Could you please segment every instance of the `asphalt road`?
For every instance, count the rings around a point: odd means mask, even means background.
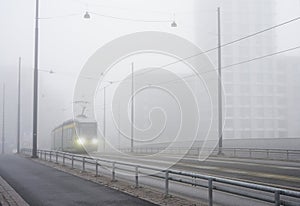
[[[231,158],[210,158],[204,161],[199,161],[195,158],[190,157],[186,157],[172,167],[172,169],[216,176],[239,180],[271,186],[299,191],[300,191],[300,162],[293,162],[269,160],[253,159]],[[164,167],[168,162],[172,161],[172,157],[162,157],[158,159],[153,159],[153,157],[134,157],[132,158],[127,156],[105,155],[101,154],[100,157],[112,160],[135,163],[160,167]]]
[[[57,206],[78,205],[101,205],[105,206],[124,205],[133,206],[138,205],[149,206],[154,204],[148,202],[118,191],[112,189],[74,176],[44,165],[35,162],[29,159],[15,155],[2,155],[0,158],[0,174],[22,197],[27,203],[33,206],[49,206],[53,205]]]

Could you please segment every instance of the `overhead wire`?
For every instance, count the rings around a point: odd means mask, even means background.
[[[221,45],[220,46],[221,49],[222,48],[233,44],[244,40],[255,36],[263,33],[274,29],[290,23],[300,20],[300,17],[297,17],[290,20],[284,22],[267,28],[251,34],[245,36],[229,42],[228,42]],[[215,50],[219,49],[219,47],[217,46],[212,48],[196,54],[183,58],[161,66],[160,68],[162,68],[170,66],[177,63],[182,62],[189,59],[205,54]],[[150,71],[146,71],[145,73],[151,72],[151,69]],[[142,75],[141,73],[138,75]]]
[[[109,18],[110,18],[118,20],[128,21],[137,22],[152,23],[168,22],[172,22],[172,20],[153,20],[141,19],[137,19],[131,18],[121,17],[109,15],[103,14],[92,12],[89,13],[102,17]]]
[[[300,17],[297,17],[281,23],[256,32],[242,37],[232,41],[220,45],[220,48],[221,48],[231,45],[244,40],[258,35],[274,29],[288,24],[296,21],[300,20]],[[219,49],[219,47],[217,46],[199,53],[180,59],[164,65],[163,65],[158,68],[164,68],[178,63],[207,53],[215,50]],[[291,48],[289,49],[273,53],[245,61],[237,63],[234,64],[236,65],[253,61],[260,59],[263,57],[266,57],[271,56],[285,52],[292,51],[290,50],[295,50],[295,48]],[[135,77],[146,74],[147,73],[153,72],[155,70],[149,70],[135,75]],[[118,83],[122,81],[122,80],[113,82]],[[225,66],[228,67],[231,65],[227,65],[229,66]],[[222,69],[223,68],[224,69],[225,67],[220,68]]]
[[[231,45],[258,35],[277,28],[288,24],[296,21],[300,20],[300,17],[297,17],[281,23],[256,32],[239,38],[235,40],[225,43],[219,46],[217,46],[199,53],[177,60],[161,66],[158,68],[164,68],[189,59],[194,58],[196,57],[227,46]],[[258,57],[240,62],[225,66],[220,69],[223,69],[254,61],[264,58],[287,52],[294,50],[299,49],[299,46],[291,48],[284,50],[283,50]],[[153,20],[135,19],[118,17],[100,14],[96,13],[92,13],[100,16],[122,20],[131,21],[153,22],[170,22],[168,21],[160,21]],[[135,77],[154,71],[153,70],[149,70],[144,72],[135,75]],[[111,81],[110,85],[118,83],[124,80],[117,80],[115,81]],[[214,70],[210,70],[209,72],[216,71]],[[79,78],[85,78],[80,76],[79,76]],[[74,15],[76,14],[71,14]],[[195,75],[197,74],[192,74]]]
[[[233,67],[244,64],[252,62],[266,58],[274,56],[280,54],[292,51],[299,49],[300,49],[300,44],[299,46],[293,47],[288,49],[282,50],[272,53],[264,55],[250,59],[243,61],[242,61],[232,64],[221,67],[222,70],[227,69],[233,68]],[[218,70],[216,67],[215,69],[202,72],[198,73],[191,74],[186,76],[181,77],[183,78],[178,78],[164,82],[157,83],[157,84],[161,84],[170,83],[193,77],[208,73],[213,72],[217,72]]]

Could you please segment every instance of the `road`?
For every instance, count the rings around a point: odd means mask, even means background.
[[[172,167],[172,169],[210,175],[249,182],[276,187],[300,191],[300,162],[274,161],[264,160],[229,158],[222,157],[220,158],[210,158],[205,161],[200,162],[194,158],[186,157]],[[132,157],[124,155],[120,156],[109,154],[92,154],[106,159],[142,165],[146,165],[161,168],[165,168],[175,158],[168,156],[161,156],[158,158],[143,156],[136,156]],[[173,194],[194,200],[207,201],[208,193],[206,188],[193,187],[179,183],[173,182],[170,185],[170,193]],[[271,204],[262,202],[230,194],[217,191],[214,191],[214,205],[241,205],[248,206],[273,205]],[[151,187],[160,190],[164,193],[164,180],[153,178],[148,176],[144,176],[139,179],[140,185]],[[239,188],[237,189],[239,190],[258,197],[264,197],[268,196],[272,199],[274,198],[274,194],[272,194]],[[134,182],[133,176],[116,169],[117,179],[120,179]],[[102,173],[106,173],[106,175],[110,175],[111,172],[110,165],[104,166],[102,168]],[[94,165],[87,168],[91,171],[94,171]],[[80,168],[82,164],[78,163],[76,167]],[[294,202],[298,200],[290,200]],[[202,183],[207,184],[207,182]]]
[[[119,205],[129,205],[127,206],[142,205],[149,206],[154,204],[148,202],[118,191],[97,184],[74,176],[44,165],[38,163],[27,158],[15,155],[0,155],[0,174],[22,197],[27,203],[33,206],[49,206],[53,205],[57,206],[78,205],[97,205],[102,206],[112,205],[110,206]]]
[[[216,157],[210,158],[203,161],[199,161],[193,157],[186,157],[175,164],[172,169],[187,171],[198,173],[239,180],[255,183],[271,186],[299,191],[300,191],[300,162],[293,162],[269,160],[236,158]],[[109,154],[105,155],[100,153],[98,156],[106,159],[148,165],[159,167],[165,167],[169,162],[174,160],[174,158],[167,156],[162,156],[156,159],[152,157],[140,156],[131,157],[126,155],[120,156]]]

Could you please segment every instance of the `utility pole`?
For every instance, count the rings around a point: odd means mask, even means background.
[[[38,110],[38,53],[39,33],[39,28],[38,30],[39,22],[39,0],[36,0],[36,8],[35,27],[35,38],[34,65],[34,84],[33,103],[33,133],[32,158],[38,158],[37,153],[37,130]]]
[[[220,8],[219,6],[217,11],[218,15],[218,21],[217,19],[218,25],[218,129],[219,141],[218,154],[220,155],[224,154],[222,152],[223,143],[222,124],[222,78],[221,65],[222,61],[221,56],[221,19],[220,12]]]
[[[104,109],[103,114],[103,133],[104,141],[103,148],[105,153],[106,145],[105,146],[106,142],[106,85],[103,89],[103,96],[104,94],[103,99],[103,111]]]
[[[120,151],[120,141],[121,133],[121,129],[120,126],[121,128],[121,124],[120,109],[120,104],[119,102],[118,109],[118,148]]]
[[[6,153],[5,152],[5,84],[3,84],[3,107],[2,110],[3,108],[2,116],[3,114],[2,119],[2,154]]]
[[[61,138],[61,150],[63,153],[64,149],[64,126],[65,122],[64,121],[62,125]]]
[[[19,57],[19,64],[18,81],[18,113],[17,128],[18,126],[17,131],[17,154],[21,153],[20,152],[20,103],[21,99],[20,101],[21,80],[21,57]]]
[[[133,152],[134,143],[133,139],[134,141],[134,63],[132,63],[131,66],[131,77],[132,79],[131,84],[132,82],[131,89],[131,96],[132,100],[131,105],[131,152]]]

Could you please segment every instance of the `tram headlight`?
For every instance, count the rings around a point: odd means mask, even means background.
[[[98,144],[98,139],[94,138],[92,140],[92,144]]]
[[[77,140],[77,144],[82,145],[84,145],[86,141],[85,138],[78,138]]]

